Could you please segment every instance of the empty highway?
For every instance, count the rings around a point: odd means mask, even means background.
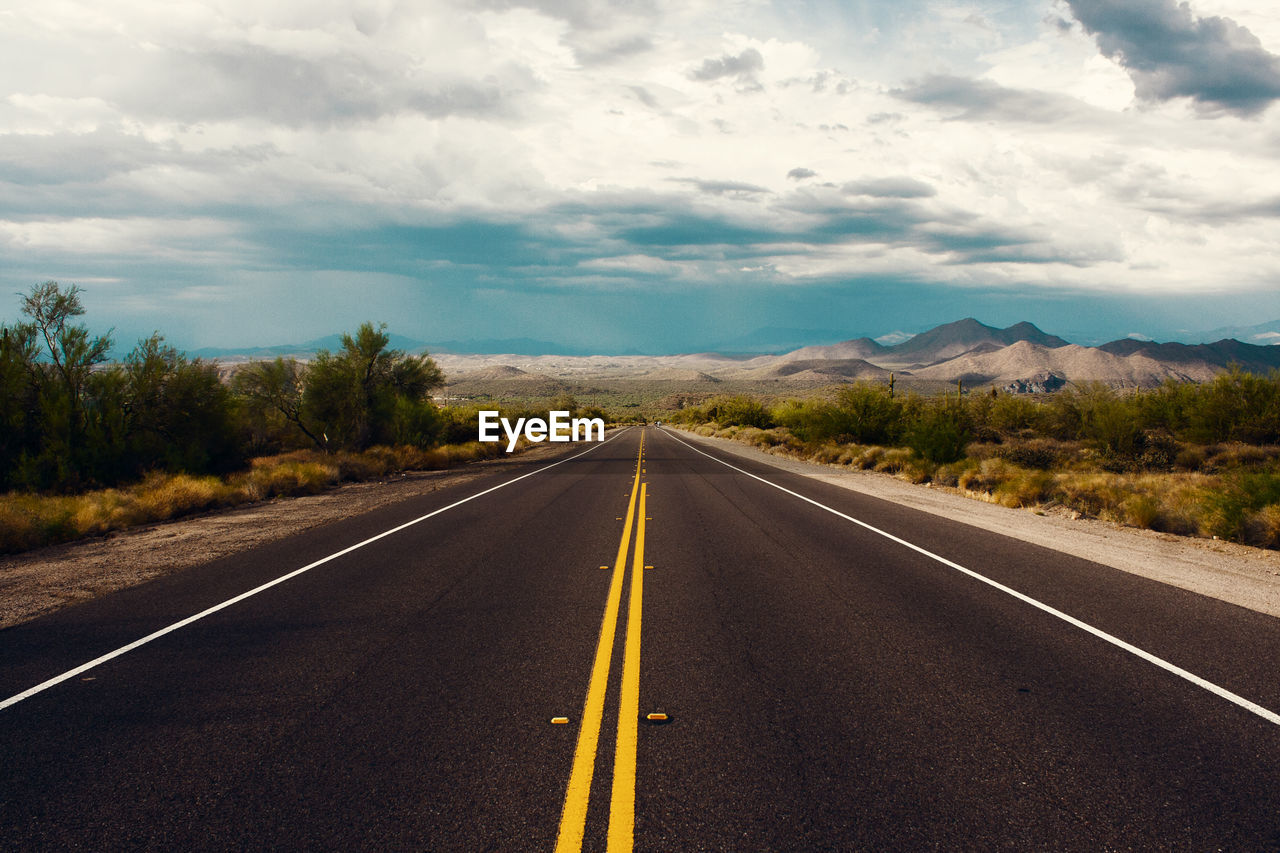
[[[153,581],[0,632],[0,848],[7,850],[236,849],[781,851],[786,850],[1280,850],[1280,619],[728,455],[682,432],[638,427],[423,496]]]

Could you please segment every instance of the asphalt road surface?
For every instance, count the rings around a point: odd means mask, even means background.
[[[603,444],[574,445],[553,460],[532,462],[136,587],[0,632],[0,850],[111,850],[115,849],[636,850],[1280,850],[1280,620],[724,454],[685,435],[651,427],[623,430]]]

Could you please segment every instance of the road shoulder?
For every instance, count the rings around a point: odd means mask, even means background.
[[[94,598],[243,551],[322,525],[446,488],[477,480],[495,471],[557,455],[566,445],[544,445],[529,448],[513,456],[469,464],[459,468],[392,475],[382,480],[345,484],[317,495],[279,499],[231,508],[0,557],[0,630]]]
[[[714,447],[727,453],[908,507],[994,532],[1274,616],[1280,617],[1280,553],[1214,540],[1205,540],[1125,527],[1096,519],[1074,518],[1069,513],[1038,514],[1029,510],[1013,509],[966,496],[952,489],[910,484],[887,474],[838,467],[783,457],[727,439],[708,438],[679,429],[679,438]]]

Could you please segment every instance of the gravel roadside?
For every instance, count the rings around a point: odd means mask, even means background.
[[[541,445],[521,451],[517,456],[477,462],[454,469],[393,475],[383,480],[345,484],[319,495],[279,499],[221,510],[12,555],[0,556],[0,630],[70,605],[141,583],[158,576],[194,566],[339,519],[444,488],[473,481],[496,468],[551,455],[562,449],[561,445]]]

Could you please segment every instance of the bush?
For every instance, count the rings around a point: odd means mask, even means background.
[[[929,407],[912,426],[907,436],[907,444],[919,456],[936,464],[954,463],[962,457],[971,437],[965,423],[962,411],[955,404],[941,403]]]
[[[774,425],[770,413],[760,401],[744,396],[718,398],[710,402],[705,410],[708,419],[725,426],[741,426],[765,429]]]
[[[842,389],[837,395],[836,409],[838,436],[844,440],[862,444],[889,443],[901,434],[902,403],[883,390],[859,384]]]
[[[1206,499],[1207,512],[1206,519],[1208,532],[1220,538],[1244,542],[1252,516],[1269,506],[1280,504],[1280,475],[1274,472],[1238,470],[1224,476],[1222,489],[1211,492]]]

